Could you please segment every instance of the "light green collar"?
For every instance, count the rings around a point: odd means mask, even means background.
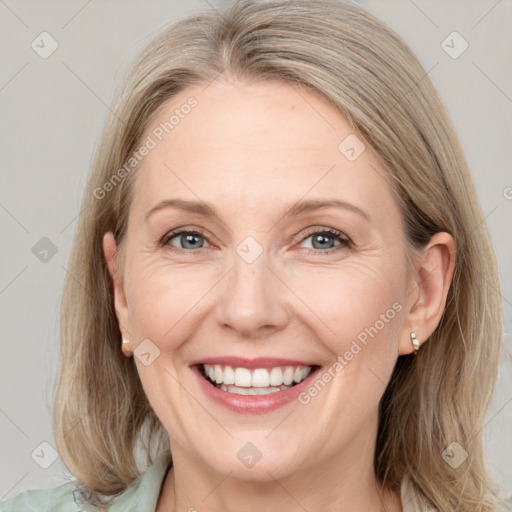
[[[136,479],[128,489],[120,495],[109,509],[109,512],[126,512],[130,511],[145,512],[155,512],[162,485],[171,461],[170,451],[168,450],[161,454],[147,470]]]

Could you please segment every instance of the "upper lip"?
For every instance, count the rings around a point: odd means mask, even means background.
[[[286,358],[262,357],[251,359],[233,356],[219,356],[215,357],[210,357],[201,359],[190,363],[191,366],[208,364],[209,365],[222,365],[252,369],[261,368],[271,368],[281,366],[303,366],[307,367],[318,366],[313,363]]]

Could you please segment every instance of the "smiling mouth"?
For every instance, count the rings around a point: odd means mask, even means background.
[[[200,375],[212,385],[221,390],[230,393],[242,395],[265,395],[275,393],[286,390],[299,384],[304,380],[312,373],[318,370],[319,366],[279,366],[271,368],[262,368],[250,369],[242,367],[233,367],[228,365],[208,364],[198,364]]]

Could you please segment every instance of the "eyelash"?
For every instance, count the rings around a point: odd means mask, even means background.
[[[317,234],[329,234],[332,238],[336,238],[340,241],[339,245],[326,250],[312,249],[308,249],[305,253],[314,255],[325,254],[329,254],[345,248],[352,248],[353,244],[351,240],[345,235],[339,231],[329,228],[323,228],[325,229],[311,231],[299,241],[302,242],[311,236]],[[188,234],[203,237],[206,241],[206,237],[203,231],[195,229],[196,230],[177,230],[166,233],[159,244],[163,247],[168,247],[174,250],[189,252],[201,252],[203,248],[189,250],[181,248],[179,248],[169,245],[170,240],[178,235],[183,235]]]
[[[345,248],[351,248],[352,244],[351,240],[345,235],[339,231],[331,228],[324,228],[319,230],[320,229],[313,230],[308,233],[302,237],[300,241],[301,243],[313,235],[320,234],[325,234],[330,235],[331,238],[336,238],[339,240],[340,244],[332,248],[325,250],[313,249],[306,249],[306,254],[311,255],[321,255],[328,254],[336,252]]]

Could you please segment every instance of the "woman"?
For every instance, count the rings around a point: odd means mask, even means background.
[[[186,511],[255,510],[489,511],[499,509],[485,467],[481,433],[496,374],[501,336],[501,309],[496,266],[483,217],[460,145],[434,88],[416,57],[395,34],[365,11],[333,0],[242,2],[183,20],[163,33],[146,48],[129,73],[102,138],[86,190],[63,297],[61,374],[54,415],[55,438],[62,458],[78,480],[49,490],[28,491],[3,504],[2,510],[108,510]],[[142,475],[135,457],[142,451],[151,466]]]

